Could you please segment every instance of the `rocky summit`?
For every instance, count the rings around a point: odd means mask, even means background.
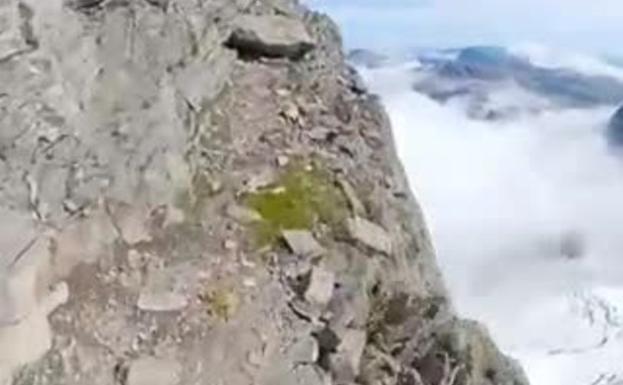
[[[500,353],[482,326],[457,319],[443,284],[425,224],[397,158],[387,117],[376,98],[366,92],[356,73],[345,64],[339,33],[332,21],[289,0],[0,0],[0,385],[114,385],[287,384],[522,385],[527,383],[516,363]]]

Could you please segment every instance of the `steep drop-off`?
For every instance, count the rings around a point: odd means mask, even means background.
[[[288,384],[522,385],[527,383],[518,366],[500,353],[481,326],[455,317],[440,275],[423,218],[412,196],[394,149],[389,123],[377,99],[365,91],[356,73],[345,65],[338,30],[327,17],[309,11],[289,0],[0,0],[0,383],[16,385],[47,384],[121,385]]]

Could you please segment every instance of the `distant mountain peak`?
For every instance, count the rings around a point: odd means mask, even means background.
[[[607,134],[609,142],[613,145],[619,147],[623,147],[623,106],[619,107],[610,120]]]
[[[387,55],[384,55],[371,50],[365,49],[354,49],[349,51],[347,55],[347,60],[357,66],[369,68],[377,68],[382,66],[388,62],[389,58]]]

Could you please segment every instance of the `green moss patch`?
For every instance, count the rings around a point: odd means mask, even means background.
[[[299,166],[292,166],[281,176],[279,181],[274,185],[254,193],[247,194],[244,198],[244,203],[249,207],[260,213],[263,219],[255,228],[258,242],[260,246],[272,245],[278,241],[282,230],[291,229],[303,229],[312,230],[315,225],[320,222],[337,231],[348,214],[348,207],[346,198],[343,193],[336,185],[328,172],[315,168],[307,168]]]

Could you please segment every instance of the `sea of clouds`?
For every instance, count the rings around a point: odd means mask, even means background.
[[[505,121],[480,121],[467,118],[466,106],[459,102],[442,105],[411,89],[418,63],[412,62],[371,70],[361,70],[372,91],[380,95],[392,121],[399,152],[407,170],[414,191],[423,207],[432,231],[440,263],[461,314],[484,321],[505,351],[521,360],[533,385],[601,385],[611,383],[616,376],[623,381],[623,227],[623,156],[619,156],[605,143],[604,130],[616,106],[587,109],[550,109],[538,114],[526,113]],[[557,54],[542,47],[532,45],[513,48],[514,52],[544,66],[563,67],[590,74],[599,74],[623,78],[623,70],[591,57],[571,53]],[[560,251],[570,238],[579,243],[583,256],[575,259],[566,258]],[[507,103],[514,100],[528,103],[525,92],[515,98],[511,89],[495,93]]]

